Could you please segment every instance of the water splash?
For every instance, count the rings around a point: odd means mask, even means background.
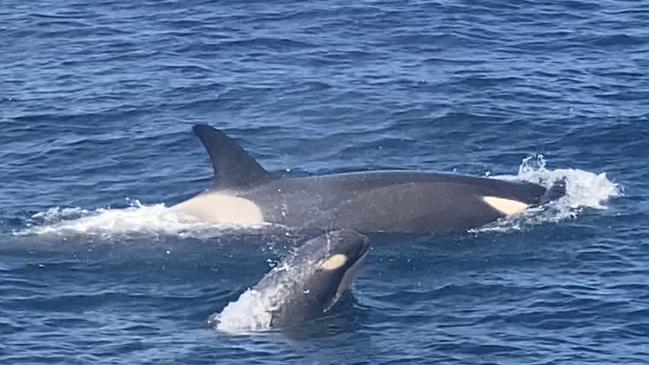
[[[229,303],[221,312],[211,315],[208,320],[210,327],[229,333],[241,333],[270,330],[272,323],[273,312],[279,309],[285,299],[289,297],[291,285],[299,281],[313,269],[312,265],[297,265],[291,260],[296,257],[294,252],[265,275],[264,279],[256,287],[248,289],[240,295],[237,300]]]
[[[229,333],[242,333],[254,331],[261,331],[270,329],[271,325],[272,315],[268,309],[272,307],[269,298],[266,294],[254,289],[248,289],[241,294],[237,300],[229,303],[222,311],[211,316],[208,320],[208,324],[212,327],[221,331]]]
[[[539,207],[527,209],[524,214],[514,217],[507,218],[470,231],[475,233],[482,232],[504,232],[524,230],[540,224],[557,222],[576,218],[584,208],[599,209],[607,209],[605,202],[622,194],[622,188],[607,178],[606,173],[599,174],[579,169],[557,169],[551,170],[547,168],[544,156],[539,154],[528,157],[523,160],[516,175],[501,175],[492,177],[505,180],[525,181],[536,183],[548,188],[558,181],[565,180],[566,194],[559,199]]]
[[[220,231],[236,228],[232,226],[215,225],[202,222],[191,216],[170,208],[162,204],[145,205],[136,200],[132,200],[129,207],[116,209],[100,208],[93,211],[80,208],[65,208],[55,207],[32,215],[28,228],[14,232],[14,235],[58,235],[63,236],[79,234],[106,237],[135,234],[146,235],[172,235],[198,237],[213,234],[215,230]]]

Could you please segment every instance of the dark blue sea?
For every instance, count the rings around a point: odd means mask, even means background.
[[[616,0],[520,1],[328,1],[302,2],[3,0],[0,4],[0,364],[372,364],[403,363],[479,364],[649,364],[649,2]],[[291,329],[232,332],[208,328],[207,317],[223,310],[308,237],[183,221],[168,207],[212,186],[212,170],[206,153],[190,129],[198,122],[224,129],[269,170],[305,175],[380,169],[415,169],[540,182],[565,178],[567,195],[550,206],[466,232],[411,237],[387,236],[377,238],[349,294],[329,313]]]

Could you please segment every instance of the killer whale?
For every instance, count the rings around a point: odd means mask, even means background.
[[[565,192],[564,182],[558,182],[549,189],[535,183],[507,181],[483,177],[416,171],[375,171],[296,177],[288,177],[268,172],[238,144],[222,131],[204,124],[194,125],[193,130],[207,151],[214,171],[214,187],[171,208],[208,223],[244,226],[257,226],[269,223],[290,228],[323,231],[338,229],[350,229],[365,233],[434,233],[460,231],[479,227],[503,217],[519,214],[529,207],[539,205],[562,196]]]
[[[283,260],[269,272],[253,287],[241,294],[239,298],[225,307],[221,313],[215,313],[207,319],[210,327],[227,331],[256,330],[291,327],[305,320],[311,319],[330,311],[344,294],[355,277],[360,266],[369,252],[369,238],[359,233],[348,229],[329,232],[309,240],[297,249],[294,253]]]

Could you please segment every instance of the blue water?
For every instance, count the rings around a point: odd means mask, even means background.
[[[3,1],[0,11],[0,364],[278,363],[619,364],[649,364],[649,170],[647,166],[649,146],[649,5],[642,1],[397,1],[315,2],[105,1]],[[303,237],[193,225],[179,221],[165,208],[211,186],[211,169],[205,152],[191,132],[193,123],[208,123],[228,131],[268,169],[313,174],[388,167],[483,175],[510,175],[531,180],[567,176],[569,197],[553,208],[470,232],[426,237],[378,237],[350,293],[331,314],[292,330],[232,334],[207,328],[206,321],[256,282]]]

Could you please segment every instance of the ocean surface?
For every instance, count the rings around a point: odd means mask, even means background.
[[[302,2],[3,0],[0,5],[0,364],[340,364],[435,363],[452,364],[649,364],[649,3],[642,1],[328,1]],[[207,154],[190,130],[198,122],[225,129],[269,170],[303,175],[389,168],[449,172],[544,183],[565,177],[568,195],[549,206],[463,233],[411,237],[373,236],[372,249],[350,292],[331,313],[288,330],[224,331],[207,327],[208,315],[219,313],[308,237],[271,231],[207,225],[177,217],[168,207],[212,186],[212,173]],[[231,314],[245,321],[250,312]]]

